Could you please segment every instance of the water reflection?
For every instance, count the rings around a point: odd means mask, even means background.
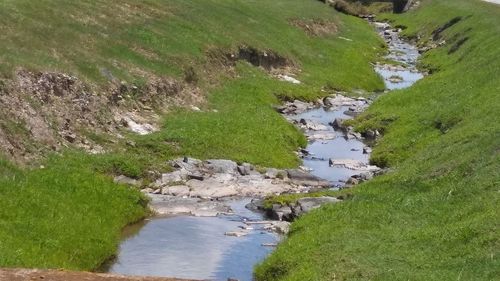
[[[121,245],[118,258],[108,272],[129,275],[162,276],[172,276],[181,278],[225,280],[230,277],[251,281],[253,266],[273,250],[261,244],[276,243],[278,239],[277,235],[257,229],[251,231],[249,235],[244,237],[228,237],[224,233],[238,230],[243,218],[258,220],[262,219],[261,215],[245,209],[244,206],[249,200],[244,200],[231,203],[237,215],[206,218],[200,218],[185,216],[153,219],[143,226],[139,233],[126,239]]]

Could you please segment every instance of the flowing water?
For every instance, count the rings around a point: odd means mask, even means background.
[[[248,210],[244,206],[250,201],[248,199],[229,202],[235,215],[202,218],[198,217],[182,216],[163,218],[153,218],[133,227],[126,231],[116,261],[110,267],[108,272],[129,275],[139,275],[218,280],[227,280],[227,278],[236,278],[242,281],[251,281],[253,266],[263,259],[274,249],[266,245],[278,243],[280,236],[256,227],[243,237],[235,237],[225,236],[226,232],[238,231],[245,221],[258,221],[263,219],[262,215]],[[307,148],[311,155],[305,157],[303,165],[312,170],[312,173],[335,184],[340,184],[349,177],[360,172],[343,168],[329,166],[328,159],[354,159],[368,164],[369,154],[363,154],[364,143],[357,139],[347,139],[327,124],[336,118],[349,119],[353,117],[343,113],[349,108],[343,106],[331,112],[321,107],[289,118],[297,120],[308,119],[328,126],[328,132],[335,134],[335,139],[323,141],[311,141]],[[384,79],[388,90],[407,88],[424,76],[415,67],[419,55],[416,48],[400,39],[397,32],[393,32],[386,24],[374,23],[379,32],[386,40],[389,46],[389,54],[387,58],[397,62],[400,66],[377,65],[375,69]]]
[[[223,280],[230,278],[237,278],[242,281],[252,279],[253,266],[267,256],[273,248],[265,245],[272,245],[277,243],[279,239],[278,235],[259,228],[259,225],[254,225],[247,236],[241,237],[225,236],[226,232],[240,231],[242,227],[248,227],[242,222],[249,221],[261,221],[263,218],[261,214],[250,211],[244,207],[250,200],[246,199],[228,202],[235,214],[215,217],[201,217],[179,216],[167,218],[155,218],[148,221],[130,233],[126,233],[126,238],[120,248],[120,252],[116,261],[110,268],[108,272],[129,275],[157,276],[200,279]]]

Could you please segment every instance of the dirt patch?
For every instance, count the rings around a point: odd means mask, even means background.
[[[4,269],[0,271],[0,280],[17,281],[31,281],[35,280],[54,281],[194,281],[194,280],[167,278],[145,277],[131,277],[106,274],[98,274],[83,272],[73,272],[59,271],[39,270],[17,269]]]
[[[231,60],[235,61],[242,60],[246,61],[253,65],[257,67],[261,67],[269,71],[275,69],[284,68],[293,65],[292,61],[270,50],[262,51],[255,48],[246,46],[239,47],[238,53],[230,55]]]
[[[337,25],[333,22],[320,19],[306,20],[297,19],[293,19],[289,21],[292,25],[297,27],[303,30],[310,36],[324,36],[334,34],[338,31]]]
[[[65,147],[78,147],[92,153],[101,153],[106,150],[102,143],[96,143],[87,137],[86,133],[107,135],[109,139],[121,136],[121,132],[129,128],[125,128],[128,124],[153,125],[159,120],[158,115],[166,111],[173,106],[188,106],[203,101],[201,91],[192,84],[170,78],[153,78],[143,85],[130,85],[124,82],[112,81],[104,87],[92,86],[73,76],[61,73],[49,72],[33,72],[25,70],[18,70],[13,79],[1,81],[0,102],[0,152],[19,163],[29,162],[50,151],[58,151]],[[133,116],[133,122],[124,122],[124,116]]]
[[[368,12],[365,6],[360,2],[356,1],[354,2],[342,0],[336,0],[334,1],[331,0],[327,1],[331,7],[332,7],[336,10],[342,13],[354,16],[358,16],[363,15],[368,13]]]

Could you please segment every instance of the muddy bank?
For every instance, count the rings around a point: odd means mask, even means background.
[[[167,278],[143,277],[126,276],[107,274],[99,274],[84,272],[71,272],[67,271],[45,270],[12,269],[0,269],[0,280],[11,281],[31,281],[35,280],[54,281],[196,281],[187,279]]]

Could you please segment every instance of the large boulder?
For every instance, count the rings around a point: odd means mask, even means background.
[[[290,181],[295,184],[299,185],[314,186],[329,186],[330,184],[329,182],[311,174],[298,169],[289,169],[291,170],[287,170],[287,174]]]

